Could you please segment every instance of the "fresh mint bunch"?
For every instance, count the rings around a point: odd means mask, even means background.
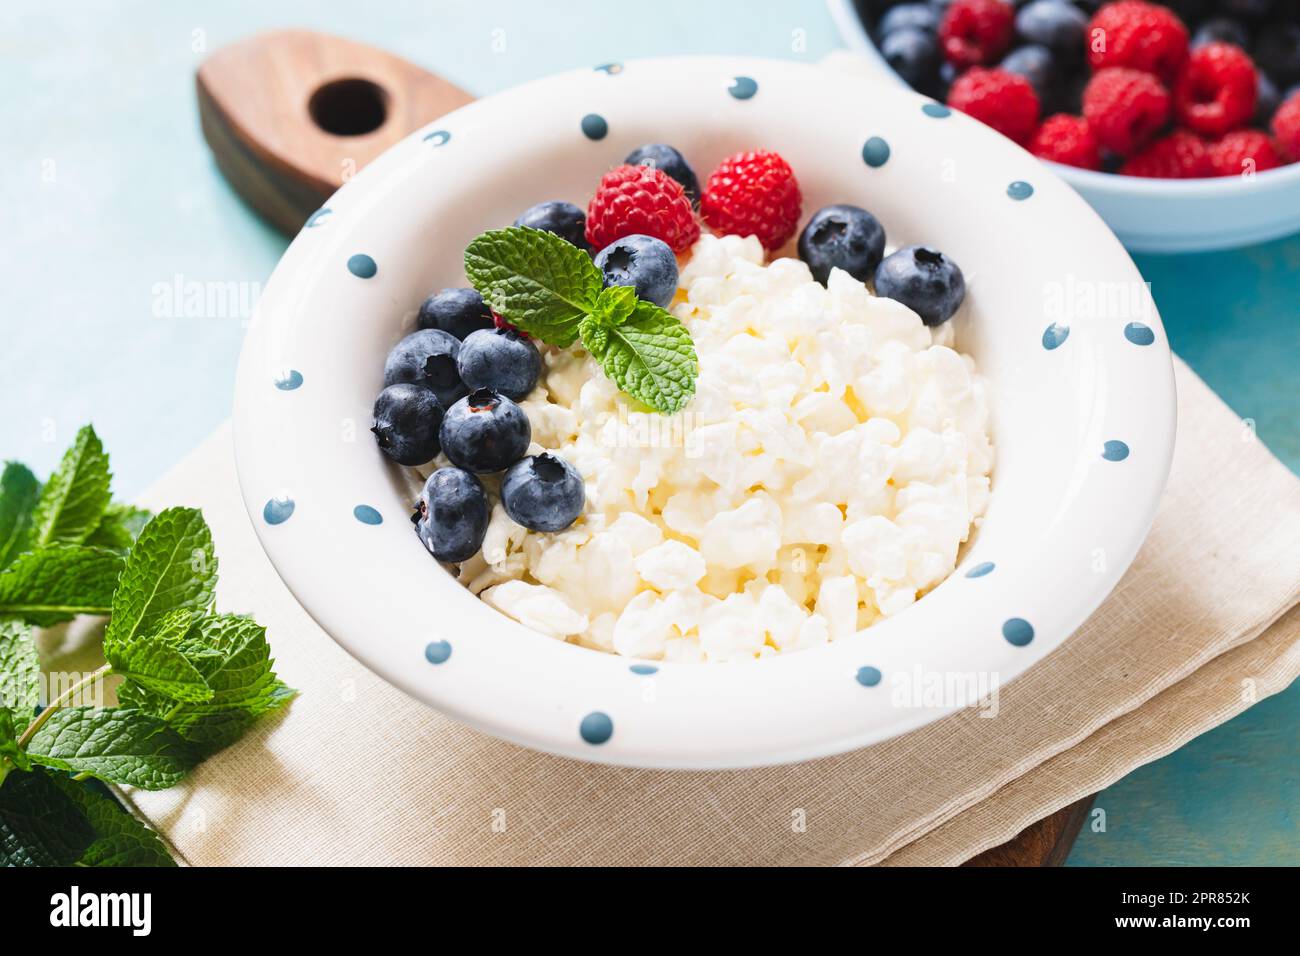
[[[9,462],[0,476],[0,865],[172,865],[160,838],[102,793],[88,788],[86,778],[147,789],[172,787],[202,760],[238,739],[258,717],[282,706],[296,694],[275,676],[265,629],[247,617],[216,613],[212,605],[218,567],[210,530],[198,510],[172,507],[156,515],[111,500],[108,458],[91,426],[86,426],[43,488],[25,466]],[[41,709],[38,694],[40,669],[33,628],[65,621],[81,613],[108,617],[102,646],[107,663]],[[112,675],[119,679],[116,708],[74,706],[77,691]]]
[[[585,252],[551,233],[522,226],[483,232],[470,243],[464,255],[467,278],[492,309],[521,330],[545,342],[563,348],[579,339],[619,389],[652,409],[669,415],[680,410],[693,395],[699,366],[690,334],[678,319],[655,304],[637,299],[633,290],[625,287],[603,288],[603,275]]]

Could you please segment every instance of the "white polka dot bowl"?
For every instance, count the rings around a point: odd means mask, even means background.
[[[1072,185],[1102,217],[1129,250],[1144,253],[1181,253],[1235,248],[1287,236],[1300,230],[1300,163],[1236,176],[1180,180],[1167,180],[1114,175],[1043,161],[1045,165]],[[828,0],[828,7],[844,42],[856,55],[861,70],[885,85],[908,87],[888,65],[866,30],[860,9],[870,11],[879,7],[865,0]]]
[[[1027,154],[981,125],[914,94],[792,63],[738,58],[679,58],[612,64],[537,81],[467,106],[394,146],[336,194],[293,241],[262,295],[239,365],[234,414],[238,474],[250,517],[278,574],[323,629],[362,662],[405,692],[476,728],[531,747],[586,760],[667,768],[728,768],[796,761],[857,749],[921,726],[974,699],[922,693],[935,682],[973,681],[985,691],[1011,680],[1060,646],[1110,592],[1143,542],[1165,482],[1174,440],[1175,404],[1170,351],[1146,287],[1118,241],[1076,193]],[[957,346],[973,355],[990,384],[996,463],[988,512],[951,576],[912,607],[846,640],[750,663],[706,665],[632,660],[545,638],[480,602],[429,556],[411,529],[411,484],[378,451],[367,430],[386,352],[411,326],[418,303],[433,289],[464,284],[462,250],[477,233],[507,223],[534,202],[557,197],[584,204],[601,174],[642,142],[676,144],[703,178],[723,156],[745,148],[775,148],[793,165],[804,192],[804,218],[824,204],[849,201],[874,211],[894,244],[933,243],[961,263],[969,286],[966,303],[954,320]],[[961,157],[956,178],[947,175],[951,156]]]

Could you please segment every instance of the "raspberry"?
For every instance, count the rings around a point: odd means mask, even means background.
[[[675,252],[682,252],[698,240],[700,229],[682,185],[659,169],[638,165],[621,165],[604,174],[587,210],[586,238],[596,252],[617,240],[633,234],[644,234],[662,240]]]
[[[1166,82],[1172,82],[1187,58],[1189,41],[1187,29],[1175,14],[1165,7],[1139,0],[1122,0],[1102,6],[1089,24],[1087,33],[1088,59],[1094,70],[1112,67],[1126,67],[1156,74]]]
[[[724,234],[755,235],[768,251],[778,248],[794,235],[800,215],[802,198],[799,185],[791,168],[781,156],[771,151],[760,150],[735,154],[721,161],[708,178],[701,202],[701,213],[706,223],[717,232]]]
[[[1202,134],[1218,136],[1249,122],[1255,110],[1257,94],[1257,75],[1252,61],[1241,49],[1231,44],[1215,42],[1199,47],[1193,51],[1179,78],[1174,90],[1175,111],[1181,124]]]
[[[1300,91],[1291,94],[1274,113],[1271,123],[1271,127],[1281,153],[1290,162],[1300,161]]]
[[[1142,147],[1165,123],[1170,113],[1170,97],[1163,85],[1151,74],[1120,67],[1111,67],[1098,71],[1088,83],[1083,94],[1083,113],[1101,146],[1115,153],[1126,155]]]
[[[1032,136],[1038,120],[1039,102],[1031,84],[1022,76],[1000,69],[987,69],[975,67],[962,74],[951,86],[946,100],[949,105],[977,119],[1019,143],[1025,143]]]
[[[1266,133],[1258,130],[1238,130],[1226,134],[1208,147],[1211,175],[1224,176],[1240,175],[1279,167],[1281,161],[1272,141]]]
[[[1211,175],[1209,154],[1205,144],[1197,135],[1184,130],[1177,130],[1156,141],[1130,158],[1118,171],[1123,175],[1156,178],[1197,178]]]
[[[939,26],[939,38],[946,59],[959,69],[996,62],[1010,46],[1014,30],[1014,10],[1010,3],[999,0],[954,0],[945,12]]]
[[[1084,118],[1065,114],[1057,114],[1045,119],[1029,144],[1030,151],[1037,157],[1080,168],[1095,170],[1100,169],[1100,148],[1095,135]]]
[[[516,332],[520,337],[527,339],[531,337],[528,334],[519,329],[499,314],[492,310],[491,314],[495,328],[505,331],[507,330]]]

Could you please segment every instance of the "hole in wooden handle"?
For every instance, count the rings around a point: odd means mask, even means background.
[[[387,118],[389,95],[383,88],[369,80],[358,78],[345,78],[326,83],[315,90],[308,101],[308,111],[315,124],[326,132],[339,136],[356,136],[370,133],[382,126]]]

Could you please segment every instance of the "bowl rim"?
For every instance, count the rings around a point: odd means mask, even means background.
[[[434,666],[434,644],[417,632],[377,641],[372,622],[343,589],[352,584],[380,595],[389,582],[372,567],[349,567],[360,582],[319,579],[322,550],[346,553],[319,516],[284,524],[269,517],[286,468],[319,479],[300,459],[313,453],[308,441],[284,430],[284,419],[267,414],[273,398],[266,370],[284,367],[282,309],[297,308],[297,280],[319,274],[323,252],[313,218],[288,249],[263,291],[241,355],[235,393],[234,442],[241,493],[256,533],[275,570],[310,616],[349,653],[399,689],[469,725],[526,746],[583,760],[641,767],[725,769],[800,761],[856,749],[928,724],[958,709],[958,705],[890,711],[889,721],[854,720],[852,731],[825,732],[801,726],[767,738],[739,718],[770,710],[786,716],[795,703],[768,696],[774,687],[795,688],[821,706],[820,688],[860,693],[865,682],[855,638],[751,664],[719,665],[652,662],[660,677],[639,673],[634,660],[544,639],[489,607],[446,578],[468,601],[455,650],[456,681],[442,679],[451,668],[413,666],[421,656]],[[1099,529],[1110,557],[1105,567],[1042,616],[1042,638],[1008,652],[1014,641],[995,641],[1013,665],[994,670],[1004,685],[1061,645],[1109,594],[1135,556],[1154,518],[1172,458],[1176,414],[1172,362],[1162,324],[1151,308],[1150,381],[1143,381],[1137,427],[1149,434],[1148,454],[1126,475],[1121,489],[1107,482],[1101,494],[1123,495],[1132,520]],[[514,117],[554,102],[592,82],[595,72],[587,68],[542,78],[477,101],[416,131],[372,162],[329,201],[331,223],[349,209],[362,215],[398,191],[404,169],[415,165],[416,151],[482,128],[495,111]],[[810,87],[824,81],[820,68],[806,63],[745,57],[699,56],[633,60],[619,66],[628,79],[695,83],[751,75]],[[1033,176],[1045,202],[1065,203],[1106,261],[1140,283],[1135,265],[1095,212],[1069,187],[1038,167],[1032,157],[992,131],[961,116],[953,124],[1008,166]],[[628,726],[605,747],[585,737],[587,719],[605,713],[605,700],[636,707],[648,683],[654,683],[661,706],[643,711],[647,726]],[[880,644],[915,630],[927,617],[925,602],[868,630]],[[375,532],[429,560],[413,534],[386,520]],[[971,553],[935,591],[960,587],[976,559]],[[919,115],[926,98],[899,89],[898,108]],[[690,739],[702,720],[713,721],[701,740]],[[337,233],[327,251],[337,257],[343,242]],[[475,627],[492,628],[492,640],[480,639]],[[297,544],[284,533],[287,526],[302,532]],[[545,687],[539,689],[537,666],[545,667]]]
[[[1214,199],[1237,194],[1244,190],[1259,190],[1265,187],[1285,189],[1300,183],[1300,161],[1245,176],[1201,177],[1177,180],[1130,176],[1078,168],[1046,159],[1038,160],[1067,181],[1096,193],[1104,193],[1115,199],[1143,197]],[[853,0],[826,0],[829,11],[841,37],[851,49],[863,54],[881,79],[909,89],[906,83],[887,65],[857,12]]]

